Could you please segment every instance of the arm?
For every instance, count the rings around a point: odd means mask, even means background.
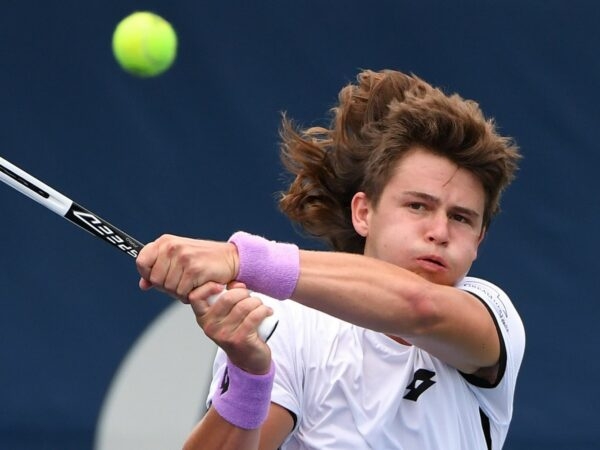
[[[278,449],[292,429],[293,421],[288,411],[276,404],[272,403],[267,419],[260,429],[246,430],[231,425],[227,422],[211,407],[189,436],[183,448],[185,450],[201,449],[206,450],[214,449],[223,450],[274,450]]]
[[[299,302],[363,327],[403,338],[466,373],[472,373],[482,368],[493,366],[498,362],[500,351],[500,341],[492,318],[483,304],[471,294],[453,287],[434,284],[413,273],[386,262],[359,255],[325,252],[300,251],[300,275],[292,298]]]
[[[183,450],[203,449],[233,450],[243,449],[250,450],[259,449],[260,429],[246,430],[236,427],[230,424],[226,421],[211,407],[194,429],[186,441]]]
[[[275,367],[271,361],[271,353],[269,347],[257,337],[257,327],[264,317],[266,308],[257,298],[249,297],[248,291],[239,283],[230,283],[229,290],[222,295],[219,301],[208,308],[204,300],[196,299],[190,301],[198,322],[208,336],[216,342],[227,353],[227,364],[220,376],[218,386],[212,397],[212,404],[205,416],[192,432],[185,444],[184,449],[189,450],[195,449],[274,450],[280,446],[292,429],[293,421],[289,412],[283,408],[270,402]]]
[[[434,284],[411,272],[386,262],[360,255],[331,252],[299,251],[299,274],[291,298],[298,302],[367,328],[405,339],[465,373],[474,373],[481,369],[496,366],[500,355],[500,341],[492,318],[484,306],[472,295],[453,287]],[[258,257],[240,256],[238,246],[228,243],[193,240],[171,236],[163,236],[143,250],[138,259],[138,268],[142,276],[141,287],[160,286],[187,302],[204,298],[214,292],[209,292],[211,282],[226,283],[239,277],[240,264],[251,267]],[[277,261],[272,271],[266,270],[264,258],[260,256],[260,272],[267,275],[272,284],[277,284]],[[243,279],[251,289],[269,294],[261,283],[255,286]],[[264,247],[280,245],[265,240]]]
[[[414,273],[392,264],[365,256],[334,252],[319,252],[301,251],[288,244],[273,243],[259,237],[237,232],[231,239],[236,246],[238,255],[236,265],[239,269],[237,278],[255,285],[250,288],[281,298],[290,297],[294,300],[352,323],[408,341],[465,373],[477,373],[483,368],[493,368],[477,375],[493,381],[500,356],[500,339],[492,316],[479,299],[457,288],[433,283]],[[285,294],[281,294],[281,286],[292,286]]]

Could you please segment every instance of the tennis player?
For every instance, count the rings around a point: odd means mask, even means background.
[[[191,305],[201,328],[219,347],[206,413],[186,442],[185,449],[285,449],[470,450],[503,448],[511,420],[516,381],[526,345],[523,324],[507,293],[489,281],[467,275],[494,216],[498,213],[501,194],[513,179],[521,155],[512,139],[499,135],[492,119],[485,118],[476,102],[443,92],[418,77],[390,70],[364,71],[340,92],[329,127],[301,129],[285,117],[282,124],[282,159],[294,179],[279,201],[282,211],[311,235],[324,240],[332,251],[305,251],[290,243],[277,242],[237,231],[226,243],[164,235],[144,248],[137,259],[141,289],[158,288]],[[281,322],[267,343],[258,338],[257,326],[275,310]],[[211,307],[205,299],[222,291],[224,283],[229,287]]]

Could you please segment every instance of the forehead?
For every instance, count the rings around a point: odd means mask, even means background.
[[[450,202],[482,212],[484,207],[485,195],[482,183],[472,172],[458,167],[455,163],[444,157],[420,148],[415,148],[402,157],[397,163],[388,185],[395,193],[400,193],[405,191],[422,192],[439,198],[445,201]]]

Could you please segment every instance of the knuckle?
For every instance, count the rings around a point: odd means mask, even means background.
[[[176,242],[172,241],[168,241],[165,246],[166,250],[166,254],[170,257],[176,256],[179,252],[179,244]]]
[[[206,335],[214,339],[215,339],[215,336],[218,331],[218,329],[213,323],[207,322],[200,316],[196,315],[196,320],[198,324],[202,329]]]
[[[198,270],[198,264],[197,264],[195,259],[192,254],[188,251],[178,251],[178,258],[179,262],[185,266],[190,268],[193,272]]]
[[[163,234],[157,238],[155,242],[160,245],[163,245],[168,243],[172,237],[171,235],[167,234]]]

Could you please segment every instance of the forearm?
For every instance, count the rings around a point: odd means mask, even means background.
[[[421,325],[421,321],[427,316],[425,309],[432,307],[427,300],[427,290],[433,285],[417,275],[386,262],[360,255],[332,252],[300,251],[300,275],[292,297],[295,301],[363,327],[391,334],[413,334]]]
[[[499,353],[499,341],[494,322],[484,305],[472,295],[450,286],[434,283],[410,271],[390,263],[361,255],[333,252],[289,250],[281,253],[281,244],[253,236],[237,235],[235,243],[238,249],[240,267],[244,268],[242,281],[252,289],[283,300],[283,291],[293,300],[362,327],[402,338],[461,370],[470,373],[478,368],[491,366],[497,362]],[[289,290],[278,289],[280,285],[293,287]],[[290,274],[295,274],[294,282],[289,284]]]
[[[194,429],[188,438],[183,448],[185,450],[195,450],[199,449],[206,450],[254,450],[259,448],[260,429],[247,430],[234,426],[225,420],[211,407],[202,420]]]
[[[288,298],[360,326],[385,333],[407,336],[419,331],[435,317],[431,293],[436,285],[411,272],[384,261],[360,255],[336,252],[311,251],[299,250],[295,245],[279,243],[245,233],[234,233],[231,240],[237,247],[239,272],[236,278],[251,289],[281,299]]]

